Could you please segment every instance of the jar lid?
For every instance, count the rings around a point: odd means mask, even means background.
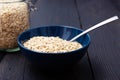
[[[19,2],[26,2],[28,4],[30,11],[34,11],[38,9],[34,6],[36,5],[32,3],[32,0],[0,0],[0,3],[6,3]],[[34,1],[36,2],[38,0]]]
[[[19,2],[24,0],[0,0],[0,2]]]

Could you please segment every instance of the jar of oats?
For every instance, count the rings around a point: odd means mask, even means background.
[[[19,0],[0,0],[0,50],[4,51],[11,52],[19,50],[17,47],[18,47],[17,42],[17,38],[19,34],[29,28],[29,12],[28,5],[25,1]]]

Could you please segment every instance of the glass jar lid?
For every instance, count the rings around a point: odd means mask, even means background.
[[[19,2],[24,0],[0,0],[0,2]]]

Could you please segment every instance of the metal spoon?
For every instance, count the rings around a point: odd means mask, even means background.
[[[89,28],[76,36],[71,39],[70,41],[73,41],[85,34],[99,27],[101,27],[101,26],[111,22],[116,20],[119,19],[118,16],[114,16],[101,22]]]

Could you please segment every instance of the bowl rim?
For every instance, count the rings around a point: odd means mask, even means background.
[[[82,31],[85,31],[83,30],[82,29],[71,26],[61,25],[48,25],[46,26],[41,26],[30,28],[26,30],[19,34],[18,39],[17,37],[17,42],[19,46],[20,47],[28,51],[29,51],[39,54],[47,54],[51,55],[64,54],[72,53],[76,52],[80,50],[82,50],[88,46],[90,45],[91,41],[90,35],[88,33],[86,34],[89,39],[88,44],[85,46],[81,48],[71,51],[67,52],[63,52],[51,53],[52,52],[48,53],[46,52],[42,52],[34,51],[29,49],[24,46],[23,45],[20,41],[20,36],[29,31],[33,30],[44,27],[64,27],[62,28],[66,27],[64,28],[70,28]]]

